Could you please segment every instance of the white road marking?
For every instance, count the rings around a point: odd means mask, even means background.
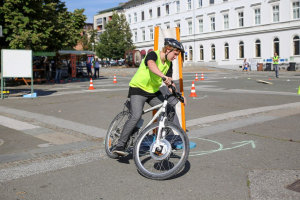
[[[99,160],[103,157],[104,157],[104,150],[96,150],[98,151],[94,151],[86,153],[78,154],[66,157],[49,160],[41,162],[37,162],[20,166],[11,168],[4,169],[0,170],[0,182],[10,181],[11,180],[38,174],[57,170],[82,164],[83,164]]]
[[[188,127],[200,124],[210,123],[212,122],[219,121],[231,118],[233,118],[255,114],[269,111],[282,109],[289,108],[299,108],[300,106],[300,102],[296,102],[296,103],[283,104],[281,105],[269,106],[254,108],[249,109],[241,110],[225,113],[200,118],[187,121],[186,126]]]
[[[2,125],[9,128],[17,130],[25,130],[39,128],[41,127],[37,126],[27,123],[13,119],[7,117],[1,116],[0,117],[0,125]]]
[[[63,119],[45,115],[30,112],[11,108],[8,108],[0,106],[1,113],[2,112],[3,112],[20,116],[42,122],[48,124],[54,125],[63,128],[80,132],[89,135],[100,138],[105,137],[107,130],[106,130],[99,128],[78,123]],[[39,127],[33,126],[36,128],[41,128]],[[22,131],[23,129],[26,126],[22,127]],[[14,126],[12,125],[15,129],[15,124]],[[11,120],[13,119],[7,118]]]

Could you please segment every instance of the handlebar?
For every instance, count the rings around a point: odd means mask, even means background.
[[[180,102],[184,103],[184,99],[180,93],[178,92],[176,92],[176,88],[172,85],[173,83],[173,81],[171,81],[171,85],[168,86],[169,89],[170,87],[172,91],[172,95],[176,97]],[[164,77],[161,79],[164,81],[167,79]]]

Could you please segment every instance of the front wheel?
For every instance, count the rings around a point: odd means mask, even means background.
[[[147,178],[152,179],[158,180],[162,180],[167,179],[177,174],[184,166],[188,158],[189,152],[189,141],[187,136],[185,132],[181,128],[174,124],[170,122],[166,122],[165,128],[161,131],[165,133],[165,137],[160,139],[160,149],[155,147],[156,141],[156,134],[159,127],[159,123],[155,123],[151,125],[141,132],[134,146],[133,156],[137,168],[140,173]]]
[[[108,157],[113,158],[118,158],[118,155],[111,152],[113,151],[113,150],[116,146],[120,137],[122,130],[126,122],[130,116],[130,112],[128,111],[123,111],[117,115],[111,123],[107,132],[105,143],[105,150]]]

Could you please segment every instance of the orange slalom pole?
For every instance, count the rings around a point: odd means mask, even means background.
[[[159,28],[160,27],[156,26],[154,32],[154,51],[158,50],[158,46],[159,32]],[[155,110],[153,112],[152,110],[153,117],[155,115],[157,111]],[[153,121],[155,122],[158,120]],[[154,133],[155,135],[155,132]]]
[[[159,28],[160,27],[156,26],[154,32],[154,51],[158,50],[158,46],[159,32]]]
[[[183,63],[181,54],[183,53],[180,53],[178,57],[179,71],[179,77],[180,89],[180,93],[181,91],[182,95],[184,95],[183,86],[183,82],[182,65]],[[182,123],[182,127],[185,132],[186,130],[186,126],[185,111],[185,107],[183,103],[181,103],[181,109]],[[179,42],[180,40],[180,31],[179,27],[176,27],[176,38]]]

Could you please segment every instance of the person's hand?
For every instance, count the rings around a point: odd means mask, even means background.
[[[186,96],[182,96],[184,99],[184,106],[188,105],[187,104],[187,101],[185,97]]]
[[[164,76],[165,80],[166,81],[162,81],[168,86],[171,85],[172,81],[173,81],[171,77]]]

